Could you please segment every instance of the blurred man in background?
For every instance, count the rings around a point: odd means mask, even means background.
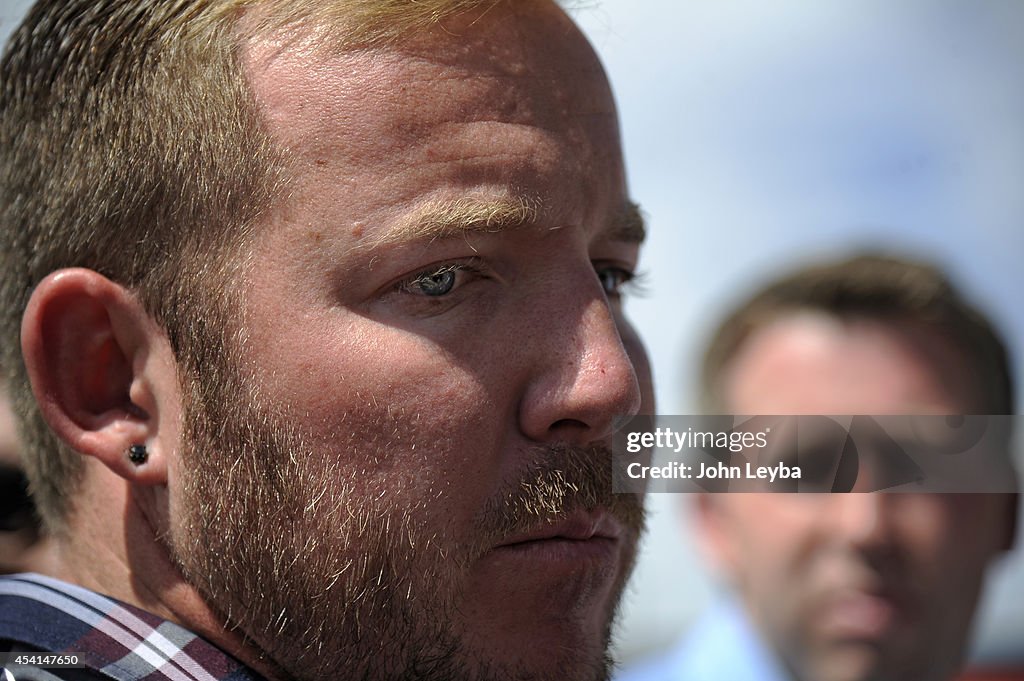
[[[625,673],[622,680],[847,681],[948,681],[960,670],[977,600],[989,563],[1014,542],[1016,496],[1011,494],[915,494],[911,493],[771,494],[702,494],[698,501],[698,533],[717,571],[730,583],[736,598],[703,617],[677,651]],[[963,299],[941,272],[930,266],[894,258],[868,255],[799,271],[768,286],[730,315],[714,335],[704,363],[703,386],[708,412],[727,414],[874,414],[878,415],[1013,414],[1015,405],[1006,348],[989,321]]]

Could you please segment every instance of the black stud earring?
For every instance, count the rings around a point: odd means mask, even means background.
[[[134,444],[129,447],[128,454],[130,460],[133,464],[140,465],[146,462],[148,458],[148,453],[144,444]]]

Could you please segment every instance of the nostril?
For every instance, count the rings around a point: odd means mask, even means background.
[[[580,420],[572,419],[560,419],[551,424],[550,428],[552,432],[567,431],[578,431],[588,429],[588,425]]]

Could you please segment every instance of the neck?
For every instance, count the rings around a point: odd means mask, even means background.
[[[136,490],[119,478],[120,485],[106,487],[100,495],[83,488],[70,514],[72,519],[64,537],[56,540],[46,573],[137,607],[179,625],[200,636],[271,681],[284,681],[291,678],[203,598],[199,591],[183,577],[165,540],[168,526],[160,514],[150,512],[155,508],[167,508],[166,504],[153,504],[152,496],[166,495],[165,491]]]

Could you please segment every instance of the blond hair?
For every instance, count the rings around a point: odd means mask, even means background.
[[[60,532],[82,472],[81,460],[53,436],[34,402],[20,355],[20,319],[32,290],[49,272],[66,267],[88,267],[135,291],[148,311],[166,328],[176,358],[193,372],[210,371],[211,343],[229,322],[231,257],[250,236],[258,218],[287,187],[286,157],[271,138],[245,77],[239,55],[246,40],[267,31],[284,31],[303,26],[323,26],[333,47],[380,44],[429,28],[455,13],[486,12],[497,0],[40,0],[12,37],[0,69],[0,365],[8,368],[10,390],[26,446],[26,467],[40,512],[49,529]]]

